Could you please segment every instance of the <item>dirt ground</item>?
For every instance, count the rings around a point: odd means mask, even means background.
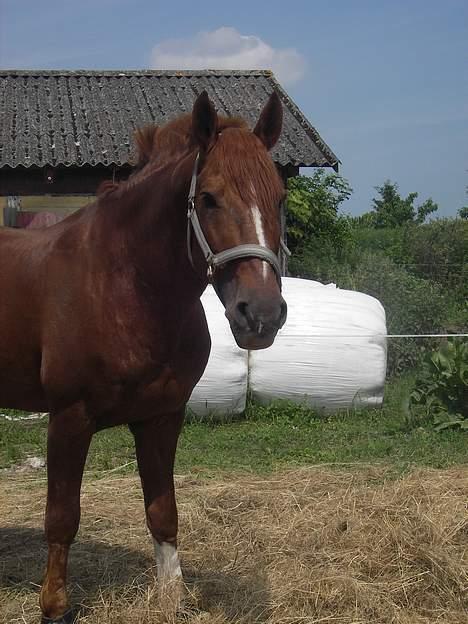
[[[384,467],[318,467],[282,472],[267,477],[239,475],[215,480],[182,474],[177,479],[180,525],[180,552],[193,614],[179,621],[219,624],[317,624],[468,624],[468,468],[441,470],[417,470],[397,479],[391,478]],[[140,487],[136,477],[108,475],[84,480],[81,529],[71,555],[69,583],[73,603],[81,606],[78,624],[155,624],[176,619],[160,610],[154,574],[152,546],[145,527]],[[39,624],[38,594],[46,553],[42,532],[44,507],[45,475],[44,470],[0,475],[0,622],[11,624]]]

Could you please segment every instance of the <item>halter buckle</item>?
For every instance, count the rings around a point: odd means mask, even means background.
[[[188,201],[187,217],[190,219],[195,209],[195,203],[193,198],[189,198]]]

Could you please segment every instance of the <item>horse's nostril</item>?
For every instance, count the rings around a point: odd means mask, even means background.
[[[287,305],[285,301],[283,300],[280,307],[280,324],[281,326],[285,323],[287,315]]]
[[[248,304],[245,302],[239,302],[237,305],[237,310],[241,317],[246,318],[247,316],[247,312]]]

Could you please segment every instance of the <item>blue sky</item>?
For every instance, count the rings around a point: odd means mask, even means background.
[[[375,187],[388,178],[398,183],[403,194],[418,190],[421,202],[430,196],[439,204],[439,215],[454,215],[461,206],[468,204],[465,188],[468,184],[468,0],[393,0],[336,0],[332,2],[297,0],[292,4],[275,0],[222,2],[209,0],[161,2],[157,0],[0,0],[0,66],[4,68],[127,69],[187,63],[238,63],[271,65],[292,97],[342,161],[341,171],[356,191],[343,208],[346,213],[359,214],[370,209]]]

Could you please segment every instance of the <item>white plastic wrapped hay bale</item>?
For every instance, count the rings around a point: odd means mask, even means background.
[[[331,411],[341,408],[380,405],[383,399],[383,392],[386,370],[386,330],[385,311],[379,301],[363,293],[338,289],[334,284],[327,285],[295,278],[283,278],[283,295],[288,305],[288,316],[286,324],[280,331],[272,347],[262,351],[254,351],[250,353],[249,385],[254,399],[265,403],[278,399],[290,400]]]
[[[188,406],[190,410],[199,416],[215,415],[224,416],[231,414],[240,414],[245,410],[248,376],[248,352],[239,348],[236,343],[225,315],[224,308],[213,288],[209,286],[204,293],[201,298],[207,319],[212,342],[210,357],[205,372],[191,395]]]

